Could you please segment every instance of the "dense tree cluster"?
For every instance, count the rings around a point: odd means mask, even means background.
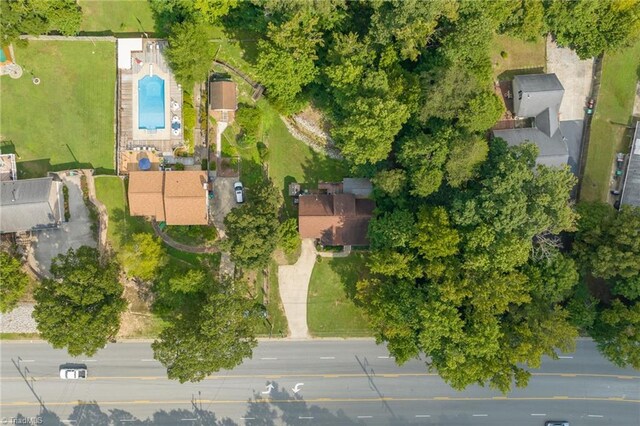
[[[40,333],[54,348],[67,348],[68,353],[73,356],[85,355],[91,356],[106,345],[109,339],[114,338],[119,329],[121,313],[126,309],[126,302],[122,297],[123,287],[119,280],[120,266],[112,259],[107,258],[101,259],[97,250],[83,245],[76,250],[70,249],[66,254],[62,254],[53,259],[51,270],[53,278],[43,280],[36,289],[34,296],[37,303],[33,315]]]
[[[247,189],[247,202],[240,207],[234,209],[225,217],[224,222],[228,238],[223,243],[224,248],[228,250],[232,259],[239,268],[254,269],[266,267],[279,239],[279,223],[278,216],[280,201],[278,192],[269,179],[256,183],[254,187]]]
[[[0,312],[5,313],[11,311],[16,305],[20,299],[24,294],[29,283],[29,278],[22,269],[21,262],[7,252],[0,251]]]
[[[0,2],[0,10],[2,17],[0,21],[0,37],[2,47],[6,46],[18,40],[20,35],[27,34],[35,36],[58,30],[62,35],[73,35],[78,32],[82,19],[81,9],[75,0],[8,0]]]
[[[575,180],[568,170],[534,166],[537,150],[532,144],[508,149],[503,141],[496,140],[491,143],[487,161],[479,168],[477,179],[465,188],[448,188],[446,198],[421,205],[417,208],[390,211],[373,220],[370,230],[373,251],[370,264],[373,277],[358,283],[358,295],[367,308],[379,341],[387,341],[389,350],[400,363],[426,353],[430,358],[430,366],[455,388],[487,383],[506,392],[513,382],[520,386],[526,385],[529,374],[522,366],[537,367],[542,355],[555,356],[555,349],[570,350],[577,332],[562,304],[579,280],[573,261],[555,248],[542,247],[544,235],[573,229],[575,215],[567,202]],[[429,186],[436,194],[445,186],[439,181]],[[544,250],[545,256],[531,256],[538,250]]]
[[[576,312],[589,319],[579,324],[589,331],[601,350],[611,361],[620,366],[630,365],[640,370],[640,288],[640,208],[625,207],[618,213],[609,205],[587,203],[579,206],[581,216],[574,246],[576,256],[588,283],[594,286],[604,286],[606,291],[597,292],[600,296],[599,300],[577,296],[574,304]]]

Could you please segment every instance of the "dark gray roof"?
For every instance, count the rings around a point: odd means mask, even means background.
[[[621,205],[626,205],[640,207],[640,121],[637,122],[626,172],[624,180],[621,198]]]
[[[519,75],[514,77],[514,82],[517,81],[521,89],[526,92],[532,92],[555,91],[559,90],[564,92],[564,89],[556,74],[551,73],[547,74],[531,74]]]
[[[548,108],[536,116],[535,123],[535,127],[546,135],[546,136],[551,137],[555,134],[559,127],[558,112],[556,105],[552,107]]]
[[[535,117],[549,108],[555,108],[556,116],[563,98],[564,90],[560,82],[555,74],[535,74],[533,75],[523,75],[515,76],[513,81],[514,103],[514,108],[516,116],[523,117]]]
[[[515,146],[529,142],[533,143],[539,148],[539,154],[536,163],[552,167],[560,167],[568,164],[569,160],[569,152],[568,147],[560,132],[557,130],[551,138],[536,128],[525,128],[521,129],[497,130],[493,131],[494,136],[504,139],[509,146]]]
[[[5,181],[0,183],[0,232],[17,232],[58,226],[62,219],[63,214],[62,183],[54,181],[51,177],[43,178],[12,181]]]
[[[343,192],[346,193],[354,194],[357,198],[368,197],[372,194],[372,184],[370,180],[365,178],[343,178]]]

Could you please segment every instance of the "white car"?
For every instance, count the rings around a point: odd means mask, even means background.
[[[78,365],[62,365],[59,371],[59,375],[61,379],[70,380],[87,379],[88,375],[86,366]]]
[[[241,182],[236,182],[234,185],[234,189],[236,201],[238,203],[242,203],[244,202],[243,185]]]

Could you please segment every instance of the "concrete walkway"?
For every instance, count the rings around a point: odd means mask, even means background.
[[[310,339],[307,323],[307,299],[309,283],[316,257],[316,252],[313,239],[305,239],[302,241],[301,254],[297,262],[292,265],[283,265],[278,267],[278,278],[280,295],[284,308],[290,331],[290,339]]]

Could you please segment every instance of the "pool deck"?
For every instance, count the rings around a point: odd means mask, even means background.
[[[176,137],[171,131],[171,120],[173,115],[177,115],[182,122],[182,110],[172,111],[171,106],[172,100],[182,107],[182,89],[178,86],[162,53],[168,44],[165,40],[145,39],[142,43],[142,51],[131,52],[132,62],[131,69],[118,69],[118,152],[122,153],[138,148],[152,148],[161,153],[172,153],[174,149],[184,145],[184,141],[182,132]],[[149,67],[151,63],[154,74],[165,80],[165,129],[160,129],[153,131],[138,128],[138,83],[139,79],[149,74]],[[119,169],[126,168],[126,162],[121,154],[119,164]]]

